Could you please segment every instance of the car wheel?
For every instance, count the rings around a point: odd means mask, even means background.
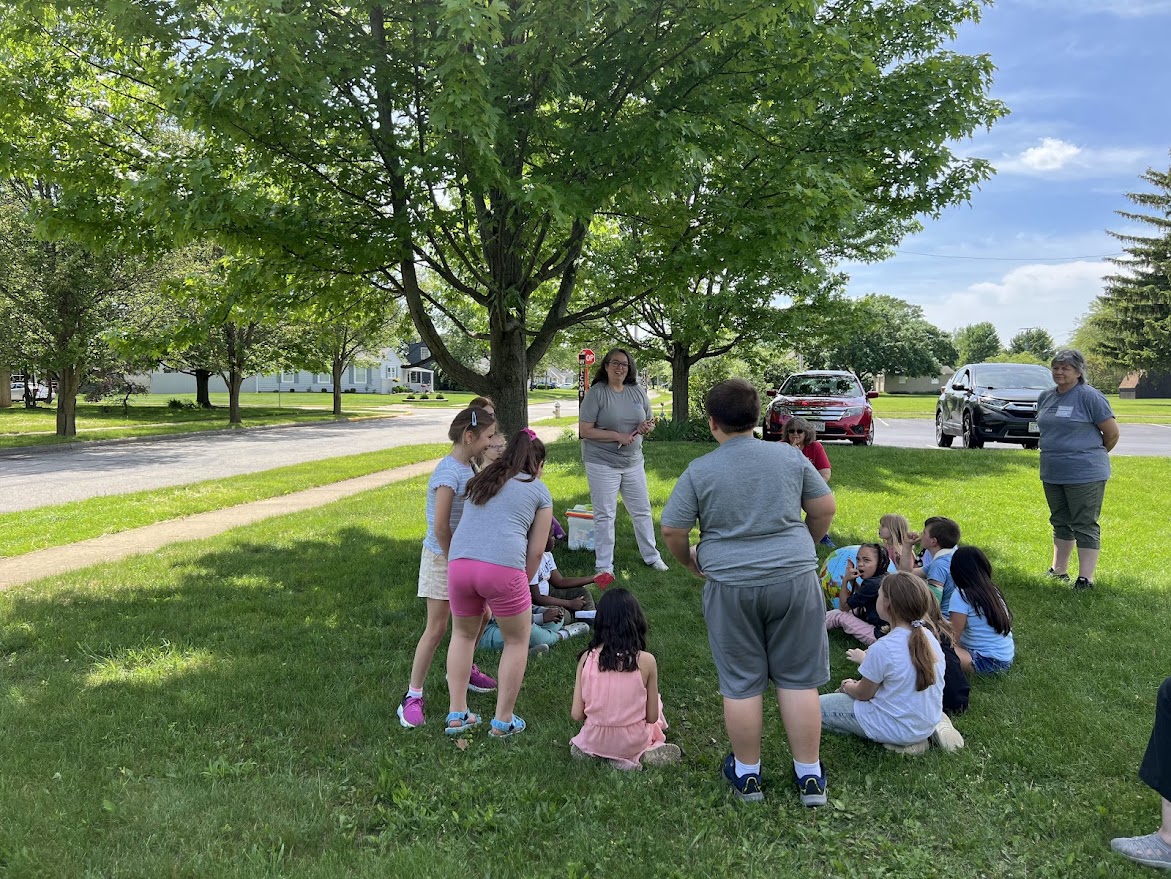
[[[1029,440],[1022,444],[1025,449],[1033,450],[1037,449],[1039,445],[1039,440]]]
[[[873,445],[875,431],[873,422],[872,422],[865,437],[851,440],[852,443],[856,446],[869,446]]]
[[[970,412],[964,412],[962,426],[963,430],[962,435],[963,447],[970,449],[979,449],[984,447],[984,440],[977,434],[975,425]]]
[[[944,431],[943,422],[943,414],[942,410],[937,410],[935,422],[936,438],[937,447],[944,448],[952,447],[954,437]]]

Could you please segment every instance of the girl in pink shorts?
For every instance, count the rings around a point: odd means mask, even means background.
[[[544,445],[528,427],[511,438],[502,454],[468,482],[463,516],[451,542],[449,554],[448,591],[453,623],[447,663],[450,704],[444,732],[453,736],[481,723],[481,718],[468,710],[466,693],[480,622],[486,606],[492,606],[504,643],[499,666],[496,714],[489,733],[503,738],[524,731],[525,721],[512,711],[526,670],[531,621],[531,598],[529,584],[540,565],[552,523],[552,496],[540,478],[546,455]]]

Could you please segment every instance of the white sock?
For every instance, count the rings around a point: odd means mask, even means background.
[[[794,759],[794,766],[798,779],[810,775],[821,777],[823,774],[820,761],[812,764],[800,763]]]
[[[563,628],[556,631],[560,640],[568,640],[571,634]]]
[[[412,698],[421,698],[423,694],[422,688],[413,688],[408,686],[407,695]]]
[[[739,759],[735,759],[735,770],[737,777],[743,777],[749,774],[760,774],[761,763],[749,764],[742,763]]]

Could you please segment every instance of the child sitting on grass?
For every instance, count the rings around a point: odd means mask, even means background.
[[[862,544],[857,551],[857,561],[849,560],[839,594],[840,608],[827,611],[825,621],[827,630],[841,628],[864,644],[871,645],[886,632],[887,623],[878,612],[876,606],[879,590],[887,571],[889,560],[884,546],[880,544]]]
[[[560,607],[572,614],[581,611],[594,611],[596,608],[593,596],[587,587],[596,582],[598,575],[570,577],[562,575],[558,569],[553,554],[556,538],[556,529],[551,529],[544,553],[537,571],[530,584],[533,594],[534,604],[540,607]]]
[[[877,605],[879,613],[890,622],[891,632],[867,649],[860,670],[861,680],[844,680],[837,693],[820,695],[822,729],[854,735],[882,743],[893,750],[908,753],[921,753],[929,747],[929,738],[941,721],[945,662],[939,643],[924,620],[934,599],[923,580],[904,572],[886,576],[880,588]]]
[[[571,754],[577,758],[593,757],[605,759],[614,767],[625,770],[639,770],[644,765],[660,765],[678,762],[681,758],[680,747],[666,742],[664,732],[668,726],[663,715],[655,656],[646,651],[647,622],[637,599],[627,590],[618,588],[605,593],[598,604],[594,630],[590,643],[578,660],[571,712],[573,719],[583,723],[582,729],[571,741]]]
[[[1002,592],[993,581],[990,562],[982,551],[976,547],[967,546],[956,549],[950,566],[957,587],[951,602],[950,624],[957,643],[956,650],[964,670],[970,674],[987,674],[1007,671],[1012,665],[1015,655],[1015,645],[1012,630],[1013,617]]]
[[[573,622],[565,624],[568,613],[559,607],[534,607],[532,624],[529,641],[529,657],[535,657],[547,654],[554,645],[569,638],[584,634],[590,630],[586,622]],[[503,649],[504,639],[494,616],[487,625],[478,643],[478,647],[483,650],[499,651]]]
[[[955,582],[951,574],[952,555],[960,540],[960,526],[954,521],[945,517],[933,516],[925,520],[921,535],[912,532],[905,537],[903,556],[913,554],[913,543],[918,540],[923,549],[923,566],[914,568],[912,572],[926,580],[939,603],[944,617],[948,615],[952,596],[955,591]]]

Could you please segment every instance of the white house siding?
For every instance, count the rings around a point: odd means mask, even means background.
[[[341,388],[344,392],[353,389],[362,393],[391,393],[394,387],[408,384],[403,380],[404,370],[397,353],[384,348],[379,361],[367,367],[350,366],[343,373]],[[301,392],[312,393],[333,392],[332,376],[328,373],[315,374],[304,370],[289,371],[278,374],[247,376],[242,385],[243,392]],[[157,370],[149,375],[150,392],[160,394],[194,394],[196,389],[195,376],[186,373]],[[214,373],[209,380],[209,393],[227,393],[226,383]],[[428,391],[433,384],[433,374],[427,370],[416,370],[425,374]],[[425,390],[420,384],[412,390]]]

